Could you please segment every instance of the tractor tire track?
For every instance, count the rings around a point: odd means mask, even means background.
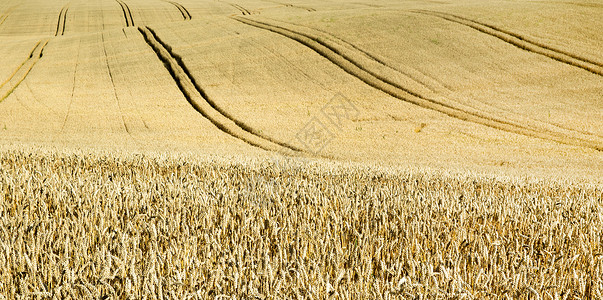
[[[353,59],[341,49],[310,35],[279,26],[242,17],[233,17],[233,19],[245,24],[276,33],[296,41],[308,47],[345,71],[369,85],[403,101],[414,104],[418,106],[445,114],[451,117],[505,131],[576,146],[591,148],[603,152],[603,144],[599,141],[593,141],[591,135],[587,139],[563,132],[550,130],[542,128],[533,128],[523,124],[493,116],[488,116],[480,112],[471,111],[460,107],[435,100],[408,89],[379,75]]]
[[[183,62],[182,58],[173,52],[170,46],[163,42],[151,28],[147,27],[138,27],[140,32],[149,46],[150,46],[167,69],[181,91],[193,108],[220,130],[253,146],[269,151],[294,153],[301,154],[305,151],[290,144],[278,141],[259,132],[233,117],[216,105],[207,95],[196,82],[191,73]]]
[[[171,4],[177,8],[180,12],[181,13],[184,20],[191,20],[192,18],[191,14],[189,12],[185,7],[178,3],[173,1],[164,1]]]
[[[242,15],[251,15],[252,13],[248,10],[245,8],[237,4],[230,3],[228,2],[223,2],[226,3],[240,11]]]
[[[3,16],[0,16],[0,26],[5,22],[9,15],[7,14]]]
[[[346,41],[323,30],[313,28],[308,26],[267,18],[268,19],[290,25],[308,29],[315,32],[310,35],[305,33],[306,36],[311,38],[343,56],[348,60],[353,62],[354,59],[349,56],[350,51],[346,51],[338,45],[332,43],[329,39],[336,41],[345,46],[350,47],[352,51],[358,52],[365,56],[365,62],[367,58],[380,64],[381,66],[376,65],[374,69],[378,67],[383,67],[391,70],[405,76],[429,90],[417,91],[415,86],[415,92],[424,98],[433,97],[436,91],[432,85],[440,85],[449,90],[451,90],[436,79],[430,77],[419,71],[415,71],[420,74],[410,74],[392,66],[383,60],[349,42]],[[534,122],[571,132],[578,133],[590,137],[603,137],[603,136],[587,131],[570,128],[559,124],[534,120],[520,116],[515,116],[516,119],[512,121],[503,119],[498,116],[492,117],[491,112],[489,116],[485,116],[484,111],[474,107],[465,104],[465,109],[455,107],[468,113],[481,114],[487,118],[496,118],[511,125],[520,126],[528,129],[534,126],[527,125],[527,123]],[[370,72],[374,76],[401,89],[412,90],[410,87],[403,87],[396,83],[388,79],[386,74],[378,74]],[[359,67],[369,70],[369,68],[361,63],[355,63]],[[426,91],[432,96],[425,96]],[[426,83],[431,80],[437,83]],[[358,55],[357,54],[358,61],[361,61]],[[425,77],[426,79],[421,79],[418,77]],[[320,37],[320,34],[327,37]],[[301,31],[295,31],[297,34]]]
[[[440,12],[424,10],[412,10],[412,12],[434,16],[445,20],[463,25],[497,38],[503,41],[513,45],[523,50],[542,55],[560,62],[576,67],[581,68],[597,75],[603,76],[603,63],[592,60],[564,50],[558,49],[522,35],[502,29],[496,26],[484,23],[456,15]]]
[[[32,50],[29,55],[27,59],[19,65],[15,71],[0,85],[0,103],[10,96],[15,89],[24,81],[27,76],[31,71],[38,61],[42,58],[43,54],[43,49],[47,44],[49,40],[47,40],[38,42]]]
[[[0,26],[4,23],[14,9],[20,5],[16,5],[11,7],[2,15],[0,15]]]
[[[110,66],[105,43],[104,33],[101,34],[103,49],[103,54],[104,52],[106,66],[114,92],[114,96],[116,100],[119,111],[121,118],[122,124],[127,134],[134,140],[129,128],[127,125],[123,112],[120,101],[119,95],[118,95],[113,74],[113,72]]]
[[[399,68],[395,67],[388,63],[384,60],[361,48],[352,43],[347,41],[328,32],[320,29],[311,27],[304,25],[283,21],[270,18],[266,17],[271,20],[289,24],[295,26],[303,27],[323,34],[329,38],[354,49],[362,54],[378,63],[384,67],[408,77],[427,88],[433,92],[436,92],[436,87],[433,85],[438,85],[446,89],[450,90],[449,88],[440,82],[436,79],[428,76],[419,71],[414,74],[404,71]],[[429,81],[433,81],[437,83],[435,84],[426,82]],[[417,77],[425,77],[430,79],[421,79]]]
[[[281,5],[287,7],[299,9],[305,10],[309,12],[314,12],[317,10],[315,9],[310,7],[300,6],[292,4],[269,0],[264,0],[264,1],[272,3]]]
[[[66,16],[69,9],[69,5],[67,3],[61,10],[58,18],[56,32],[55,31],[55,36],[64,35],[66,23]]]
[[[69,104],[67,108],[67,111],[63,120],[60,131],[62,133],[66,127],[67,121],[71,113],[72,108],[74,100],[75,91],[76,85],[77,73],[79,65],[80,52],[81,42],[81,38],[78,43],[78,47],[73,77],[72,86]]]
[[[130,8],[129,7],[125,2],[120,0],[116,0],[121,7],[126,23],[126,27],[135,26],[135,25]]]
[[[431,99],[423,94],[427,92],[428,87],[423,88],[421,91],[417,91],[417,87],[421,84],[417,79],[409,76],[410,81],[414,81],[415,85],[414,90],[389,79],[387,75],[376,71],[377,69],[375,65],[371,68],[365,66],[366,62],[371,60],[365,60],[363,63],[358,55],[352,58],[352,52],[345,49],[333,43],[314,35],[272,24],[263,23],[258,21],[253,21],[249,19],[241,18],[234,18],[240,21],[243,20],[247,20],[261,24],[270,26],[274,29],[283,30],[302,37],[325,48],[330,52],[350,63],[355,67],[361,69],[372,76],[409,94],[415,97],[432,102],[436,102],[441,105],[451,109],[456,109],[468,114],[479,114],[479,112],[472,112],[466,109],[457,107]],[[519,124],[507,123],[509,121],[502,121],[505,123],[516,126],[524,126]],[[305,43],[301,43],[311,48],[317,52],[316,50]],[[389,66],[385,65],[386,68],[393,69]],[[372,60],[372,55],[368,57]],[[485,116],[481,116],[485,118],[490,118]],[[376,62],[379,64],[384,65],[382,63]],[[297,39],[293,39],[299,42]],[[407,82],[408,84],[413,82]]]

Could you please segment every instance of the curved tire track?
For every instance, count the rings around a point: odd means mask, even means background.
[[[268,0],[264,0],[264,1],[281,5],[287,7],[299,9],[305,10],[309,12],[314,12],[317,10],[311,7],[300,6],[292,4],[280,2],[278,1]]]
[[[589,140],[571,134],[539,128],[535,128],[516,122],[507,120],[494,116],[489,116],[482,113],[468,110],[464,108],[435,100],[400,85],[384,77],[377,72],[366,67],[343,49],[339,48],[316,37],[297,31],[273,24],[257,21],[242,17],[231,17],[242,23],[279,34],[303,44],[347,72],[369,85],[403,101],[411,103],[427,109],[433,110],[461,120],[483,125],[505,131],[548,140],[566,144],[591,148],[603,152],[603,143],[591,140],[596,137],[589,136]]]
[[[463,25],[502,40],[519,48],[526,51],[542,55],[563,63],[583,69],[598,75],[603,76],[603,63],[595,61],[567,51],[555,48],[525,36],[499,28],[499,27],[452,14],[434,11],[422,10],[412,10],[412,12],[434,16],[445,20]]]
[[[359,53],[367,58],[379,63],[381,67],[386,68],[394,72],[405,76],[428,89],[430,91],[424,91],[431,94],[433,93],[437,93],[435,86],[441,86],[449,90],[451,89],[433,77],[429,77],[419,71],[411,72],[404,71],[388,63],[384,60],[361,48],[349,42],[326,31],[308,26],[266,17],[264,17],[271,20],[295,26],[308,29],[315,32],[314,37],[318,40],[320,39],[319,34],[325,35],[327,40],[329,39],[341,44],[345,47],[349,47],[351,51],[359,52]],[[523,121],[515,120],[518,124],[525,124],[526,122],[535,122],[550,126],[567,131],[581,134],[587,136],[596,136],[600,138],[603,137],[602,135],[587,131],[570,128],[556,123],[539,121],[530,119],[523,116],[514,116],[524,120]],[[464,105],[469,109],[472,109],[477,112],[482,112],[484,111],[468,105]],[[513,111],[507,111],[508,113],[515,114]],[[501,109],[494,106],[492,108]]]
[[[7,13],[6,15],[0,16],[0,25],[1,25],[5,22],[9,15]]]
[[[0,25],[2,25],[6,20],[14,9],[20,5],[18,4],[16,5],[11,7],[2,15],[0,15]]]
[[[126,23],[126,27],[135,26],[135,25],[130,8],[129,7],[125,2],[120,0],[116,0],[121,7]]]
[[[66,16],[69,9],[69,5],[67,3],[61,10],[58,18],[56,32],[55,31],[55,36],[64,35],[66,23]]]
[[[222,131],[251,145],[265,150],[286,153],[292,153],[300,154],[304,152],[303,150],[287,143],[281,142],[262,134],[240,121],[239,121],[217,106],[206,94],[197,83],[184,63],[181,57],[174,53],[169,45],[160,40],[156,33],[150,27],[138,27],[139,30],[147,43],[157,55],[171,75],[183,94],[192,106],[203,116]]]
[[[413,72],[416,74],[410,74],[409,72],[401,70],[401,69],[391,65],[384,60],[361,48],[354,44],[332,34],[324,30],[303,25],[270,18],[269,19],[289,24],[295,26],[303,27],[308,29],[314,31],[321,33],[325,35],[329,38],[334,40],[348,47],[352,47],[354,51],[356,51],[378,63],[384,67],[410,78],[423,86],[433,92],[436,92],[435,84],[431,84],[426,81],[436,81],[438,86],[443,86],[443,84],[433,78],[425,79],[418,78],[421,77],[429,77],[422,73],[419,76],[420,71]]]
[[[242,15],[251,15],[252,13],[250,11],[243,7],[237,4],[221,1],[235,8],[240,11]]]
[[[22,83],[38,61],[42,58],[44,48],[47,44],[49,40],[47,40],[38,42],[32,50],[29,55],[27,59],[18,66],[15,70],[0,86],[0,103],[10,96],[15,89]]]
[[[111,67],[109,63],[109,58],[107,54],[105,38],[104,33],[101,33],[102,42],[104,58],[105,58],[105,62],[108,74],[109,75],[113,90],[121,118],[122,124],[127,134],[134,140],[126,121],[125,118],[121,104],[119,95],[118,95],[112,68]]]
[[[164,1],[168,3],[169,3],[177,8],[180,12],[184,20],[191,20],[192,18],[191,14],[189,12],[185,7],[178,3],[173,1]]]

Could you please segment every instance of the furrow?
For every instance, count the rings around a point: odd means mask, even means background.
[[[190,104],[203,116],[219,129],[224,132],[253,146],[266,150],[284,153],[292,151],[295,154],[302,154],[303,150],[292,145],[277,141],[260,133],[232,117],[217,106],[205,93],[196,82],[194,78],[183,62],[181,57],[174,53],[170,46],[161,41],[157,35],[148,27],[139,27],[139,30],[147,43],[157,55],[171,75],[179,88]]]
[[[349,59],[348,55],[342,55],[338,49],[333,49],[333,45],[326,45],[315,38],[278,26],[241,17],[234,17],[232,18],[246,24],[276,33],[296,41],[306,46],[333,63],[348,73],[356,77],[367,84],[388,94],[401,100],[432,110],[439,112],[458,119],[475,123],[510,132],[524,135],[558,142],[566,144],[592,148],[603,152],[603,144],[594,141],[573,136],[558,132],[533,128],[501,119],[488,117],[475,113],[459,109],[446,103],[442,103],[429,99],[403,88],[396,84],[392,84],[389,80],[385,80],[373,72],[365,68],[360,64]]]
[[[13,73],[0,87],[0,91],[1,95],[0,102],[2,102],[11,95],[14,90],[22,83],[42,56],[43,50],[49,41],[47,39],[44,43],[38,42],[32,51],[29,56]],[[10,82],[14,80],[17,79],[15,83],[11,85]],[[6,90],[5,93],[1,91]]]
[[[548,57],[555,60],[575,67],[581,68],[597,75],[603,76],[603,64],[566,51],[557,49],[521,35],[506,30],[502,30],[495,26],[483,23],[466,18],[450,14],[433,11],[419,10],[413,10],[413,12],[434,16],[445,20],[463,25],[497,38],[503,41],[513,45],[523,50]]]

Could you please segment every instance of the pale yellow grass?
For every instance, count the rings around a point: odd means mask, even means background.
[[[332,296],[339,299],[382,298],[483,298],[600,299],[603,295],[603,191],[600,186],[578,183],[445,174],[440,172],[400,171],[281,160],[229,163],[221,160],[190,163],[181,159],[131,155],[127,158],[89,154],[36,154],[7,150],[0,155],[0,294],[6,299],[53,298],[160,298],[179,299],[302,298],[320,299]]]

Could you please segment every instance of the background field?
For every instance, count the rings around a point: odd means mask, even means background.
[[[313,119],[332,139],[317,156],[347,161],[534,174],[562,173],[594,180],[602,177],[603,117],[603,38],[600,34],[602,6],[598,1],[490,1],[486,3],[471,1],[373,1],[369,2],[329,1],[245,1],[238,3],[226,1],[35,1],[3,1],[0,13],[0,80],[6,81],[0,90],[0,142],[5,145],[23,145],[112,150],[190,152],[202,154],[245,153],[258,156],[295,149],[298,156],[315,157],[319,147],[297,137]],[[339,94],[356,108],[335,125],[321,112]]]
[[[0,297],[130,297],[213,298],[219,296],[275,298],[359,298],[427,296],[481,298],[486,297],[601,298],[603,294],[601,240],[603,165],[603,4],[594,0],[558,1],[350,1],[194,0],[168,1],[118,0],[70,1],[14,0],[0,2],[0,267]]]

